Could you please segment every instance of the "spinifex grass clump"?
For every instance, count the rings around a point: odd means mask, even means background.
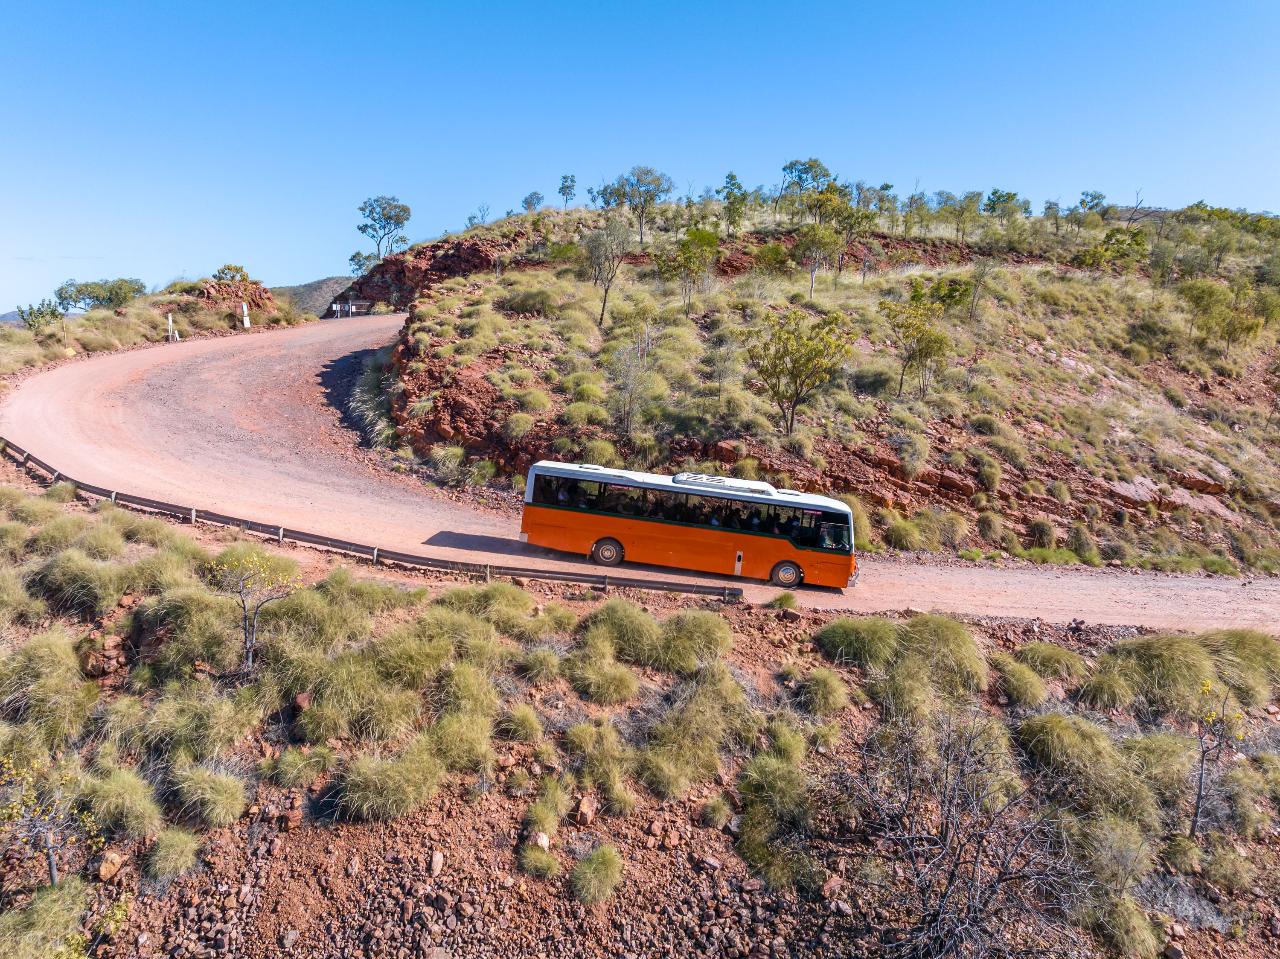
[[[435,754],[432,738],[424,734],[419,736],[395,757],[359,756],[349,762],[339,775],[339,809],[354,819],[387,820],[398,818],[418,808],[434,795],[445,773],[445,768]]]
[[[648,734],[648,742],[640,754],[639,775],[644,783],[659,796],[669,798],[681,795],[694,783],[707,781],[719,771],[721,751],[732,741],[743,742],[757,729],[741,688],[722,663],[706,667],[692,682],[673,689],[670,708]]]
[[[235,776],[202,766],[187,766],[174,771],[173,778],[178,801],[182,813],[199,824],[212,828],[231,825],[243,814],[247,801],[244,781]]]
[[[196,865],[201,843],[199,837],[190,831],[179,828],[169,828],[161,831],[148,855],[147,864],[147,872],[152,878],[163,879],[171,879],[189,871]]]
[[[1122,816],[1149,830],[1158,822],[1157,805],[1151,790],[1102,728],[1081,717],[1054,712],[1026,719],[1017,729],[1017,740],[1029,756],[1049,777],[1050,788],[1071,806],[1083,812],[1107,812]]]
[[[1088,668],[1086,659],[1078,654],[1052,643],[1036,641],[1023,644],[1014,654],[1015,658],[1033,670],[1042,677],[1072,681],[1077,680],[1086,674]]]
[[[132,838],[140,838],[157,834],[163,824],[163,815],[150,784],[132,770],[116,768],[89,782],[85,791],[86,798],[99,825],[110,831],[115,831]]]
[[[991,656],[991,664],[998,676],[998,687],[1012,705],[1023,707],[1034,707],[1042,704],[1048,695],[1044,682],[1036,672],[1006,653],[996,653]]]
[[[570,884],[575,897],[584,904],[591,905],[604,901],[612,895],[621,879],[623,870],[623,860],[616,847],[611,845],[602,845],[578,862],[570,876]]]
[[[0,715],[26,724],[51,749],[61,748],[79,737],[98,700],[98,686],[83,677],[73,639],[57,630],[36,636],[0,658]]]
[[[597,787],[604,797],[606,810],[614,814],[624,814],[634,808],[635,798],[626,784],[626,777],[635,764],[635,752],[623,742],[614,724],[607,719],[577,724],[565,732],[565,748],[576,761],[576,767],[583,785]]]
[[[560,669],[580,696],[602,705],[612,705],[624,702],[634,697],[638,689],[638,681],[630,669],[617,661],[613,643],[606,631],[591,627],[583,637],[580,646],[563,660]]]
[[[809,785],[801,766],[805,753],[804,739],[798,732],[775,719],[768,728],[770,745],[747,761],[740,770],[738,786],[742,799],[743,819],[737,847],[747,864],[773,888],[784,889],[795,885],[810,886],[817,875],[814,864],[793,840],[807,827],[810,814]]]
[[[1147,636],[1121,641],[1099,659],[1098,671],[1079,688],[1082,702],[1095,708],[1126,708],[1138,700],[1154,711],[1196,716],[1208,691],[1211,698],[1227,693],[1245,707],[1270,702],[1280,684],[1280,641],[1252,630],[1223,630],[1196,636],[1170,635]]]

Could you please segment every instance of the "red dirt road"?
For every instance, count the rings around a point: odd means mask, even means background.
[[[76,479],[114,489],[375,545],[455,559],[540,567],[591,569],[585,562],[520,545],[512,519],[454,503],[414,479],[387,472],[359,448],[340,411],[364,356],[391,341],[403,320],[402,315],[318,322],[287,330],[199,340],[119,353],[66,364],[18,382],[0,405],[0,433]],[[998,569],[956,564],[922,564],[872,557],[863,561],[860,585],[843,592],[801,590],[803,604],[868,612],[912,608],[970,614],[1186,629],[1239,625],[1276,629],[1280,622],[1280,578],[1227,579],[1052,568]],[[667,571],[626,568],[626,575],[680,578]],[[767,598],[773,590],[744,583],[751,600]]]

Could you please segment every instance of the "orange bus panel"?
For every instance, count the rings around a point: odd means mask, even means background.
[[[660,520],[596,513],[525,502],[521,528],[527,543],[561,551],[589,555],[596,541],[609,536],[622,544],[627,562],[768,580],[776,564],[787,559],[800,565],[805,584],[839,588],[849,586],[857,568],[855,556],[847,553],[799,547],[785,537],[733,529],[713,528]]]

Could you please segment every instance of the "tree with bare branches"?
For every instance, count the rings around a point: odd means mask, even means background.
[[[856,818],[869,841],[862,856],[873,861],[863,875],[892,877],[896,867],[905,873],[901,882],[886,880],[882,888],[901,905],[888,920],[875,920],[887,955],[909,959],[1017,954],[1020,943],[1013,929],[1049,923],[1051,915],[1068,913],[1086,893],[1089,885],[1064,843],[1056,811],[1024,789],[1016,773],[1003,727],[977,710],[958,713],[943,711],[929,721],[896,720],[868,739],[847,788]]]

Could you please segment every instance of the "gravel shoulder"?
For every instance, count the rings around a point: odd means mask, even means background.
[[[0,434],[32,451],[70,476],[106,487],[371,544],[452,559],[551,568],[582,568],[586,563],[519,544],[518,520],[461,504],[409,477],[387,470],[375,455],[361,448],[339,410],[365,357],[392,341],[403,320],[402,314],[320,322],[251,336],[211,338],[111,354],[61,366],[15,381],[0,405]],[[966,614],[1184,629],[1244,626],[1273,628],[1280,620],[1280,578],[1239,579],[1063,568],[998,568],[950,563],[922,563],[872,556],[863,560],[860,585],[842,592],[803,589],[798,597],[805,606],[867,612],[912,608]],[[627,568],[627,575],[721,582],[713,577],[679,576],[666,571]],[[766,599],[773,591],[764,586],[745,584],[749,600]]]

